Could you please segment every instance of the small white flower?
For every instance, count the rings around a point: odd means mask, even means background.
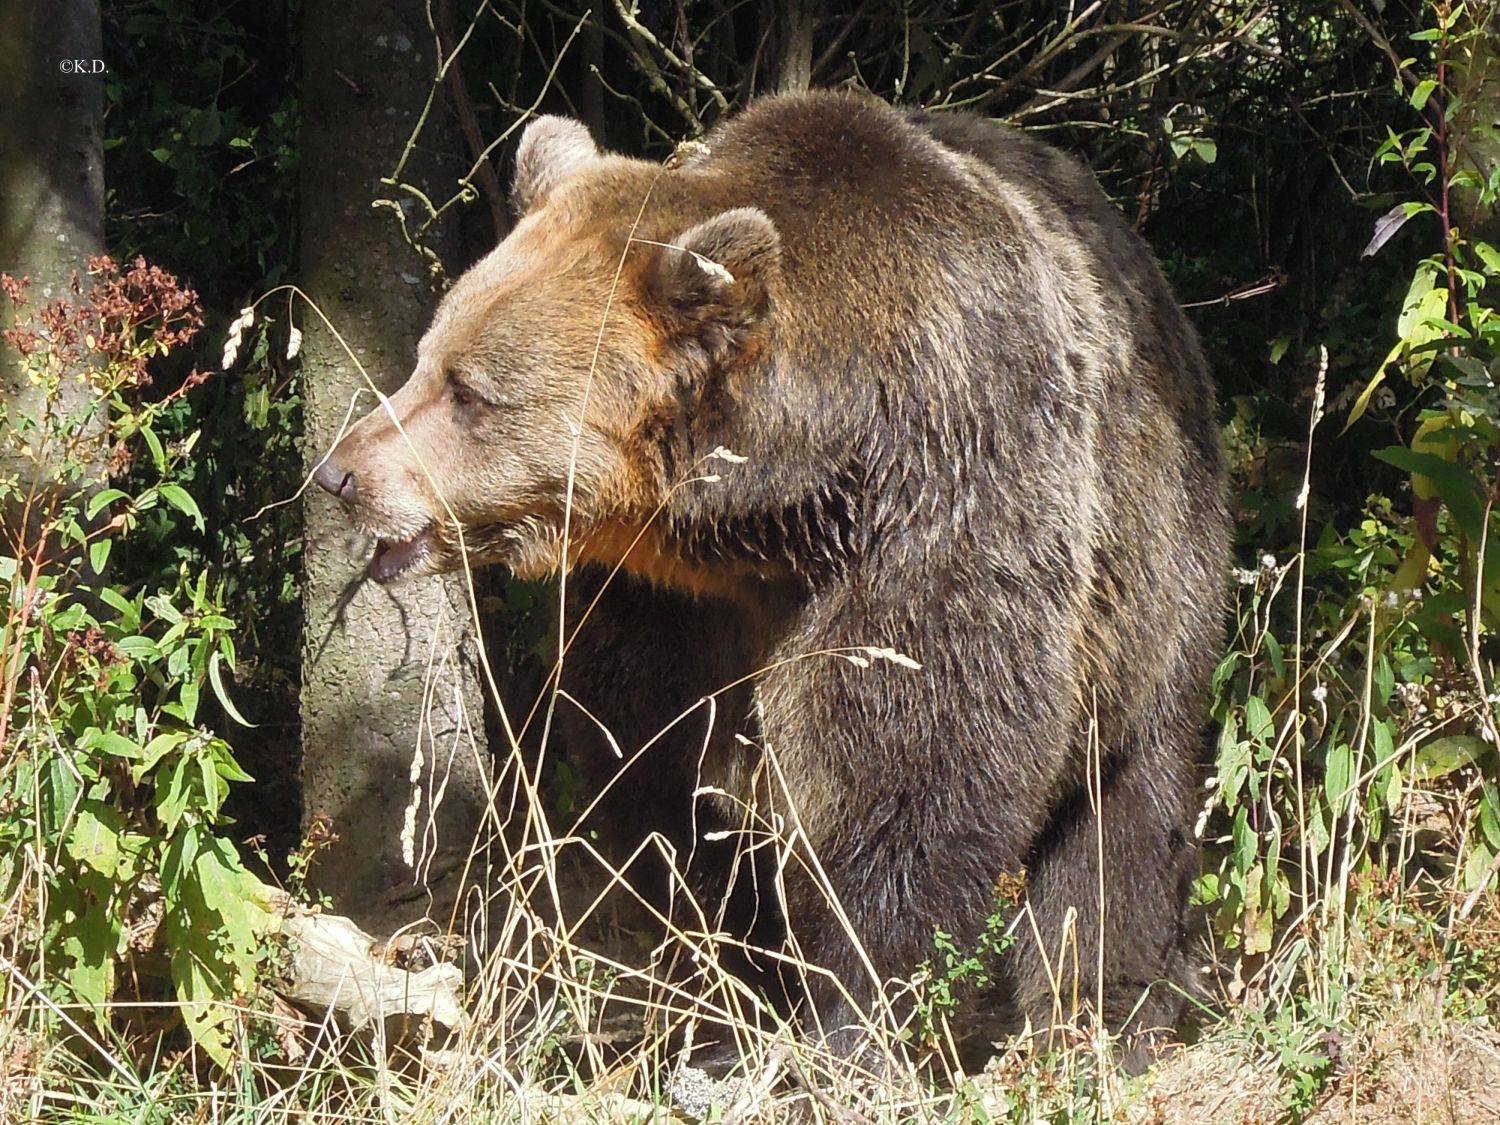
[[[1237,568],[1233,568],[1233,576],[1238,585],[1251,586],[1255,585],[1259,576],[1259,571]]]
[[[1326,686],[1322,684],[1318,684],[1312,689],[1311,696],[1314,701],[1320,704],[1324,704],[1327,700],[1328,692]]]
[[[1277,563],[1274,555],[1270,553],[1264,553],[1260,559],[1260,565],[1263,570],[1271,571],[1276,569]]]
[[[296,326],[292,326],[289,330],[286,352],[286,357],[288,361],[295,359],[299,353],[302,344],[303,334]]]

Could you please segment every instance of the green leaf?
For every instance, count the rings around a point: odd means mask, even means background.
[[[221,131],[221,122],[220,115],[216,107],[210,106],[197,112],[190,121],[186,133],[186,139],[195,146],[211,146],[217,141]]]
[[[186,731],[171,731],[156,735],[146,746],[139,759],[132,768],[131,774],[134,781],[139,782],[156,767],[166,755],[184,743],[189,736]]]
[[[1472,891],[1478,888],[1487,878],[1494,859],[1494,852],[1482,844],[1477,844],[1470,853],[1464,866],[1464,872],[1462,880],[1462,890]]]
[[[1439,738],[1425,744],[1416,751],[1411,768],[1412,778],[1419,782],[1428,782],[1448,775],[1464,767],[1478,762],[1491,752],[1488,746],[1481,738],[1471,735],[1453,735]]]
[[[1485,839],[1492,852],[1500,851],[1500,811],[1496,807],[1496,801],[1500,798],[1492,784],[1485,784],[1483,791],[1483,795],[1479,803],[1479,823]]]
[[[239,724],[248,728],[257,726],[245,719],[231,701],[222,681],[220,654],[216,651],[211,655],[208,667],[210,683],[218,701],[229,717]]]
[[[189,756],[185,755],[175,759],[165,773],[157,777],[156,802],[158,815],[168,834],[174,834],[189,805],[194,803],[194,793],[189,771],[192,762]]]
[[[1247,698],[1245,710],[1246,714],[1247,734],[1254,741],[1263,745],[1270,745],[1274,735],[1274,725],[1270,712],[1263,700],[1257,696]]]
[[[1242,926],[1245,952],[1251,954],[1268,952],[1271,946],[1273,917],[1271,911],[1265,908],[1265,870],[1258,862],[1247,872],[1245,882],[1245,904],[1242,916]]]
[[[1431,95],[1437,87],[1437,82],[1432,79],[1422,79],[1415,87],[1409,97],[1410,104],[1415,109],[1420,110],[1424,107]]]
[[[85,509],[85,517],[91,520],[107,505],[117,500],[128,499],[128,494],[119,488],[110,487],[101,489],[89,496]]]
[[[192,680],[186,680],[181,683],[179,690],[179,699],[183,712],[182,717],[185,722],[190,723],[196,722],[196,713],[199,701],[200,691],[199,684]]]
[[[1484,514],[1480,483],[1467,468],[1436,455],[1396,446],[1374,451],[1373,456],[1408,472],[1427,478],[1470,540],[1477,542],[1482,533]]]
[[[255,779],[245,771],[233,756],[227,744],[215,740],[213,755],[217,775],[227,781],[238,782],[251,782]]]
[[[109,538],[101,538],[91,544],[89,550],[90,566],[95,575],[102,574],[105,569],[112,546],[113,540]]]
[[[116,732],[91,728],[83,733],[79,740],[79,748],[90,751],[99,751],[112,756],[133,761],[141,755],[141,749],[136,742]]]
[[[1306,826],[1306,836],[1313,855],[1320,856],[1325,853],[1331,842],[1331,835],[1329,826],[1330,812],[1315,796],[1314,807],[1308,811]]]
[[[1350,786],[1352,769],[1352,755],[1350,746],[1346,743],[1339,743],[1328,748],[1325,765],[1324,788],[1330,807],[1336,815],[1340,814]]]
[[[176,625],[182,623],[184,619],[182,613],[177,608],[168,595],[164,593],[150,595],[145,602],[146,607],[151,609],[155,615],[172,625]]]
[[[109,879],[114,879],[121,866],[120,836],[123,829],[123,823],[118,810],[100,801],[91,800],[85,802],[78,810],[69,832],[67,846],[69,856]]]
[[[228,790],[227,784],[219,775],[211,756],[206,754],[199,754],[197,762],[202,787],[201,792],[203,804],[202,810],[212,821],[217,819]]]
[[[1491,274],[1500,274],[1500,252],[1490,243],[1483,241],[1475,241],[1470,245],[1483,264],[1487,272]]]
[[[1204,907],[1213,905],[1220,900],[1220,883],[1219,876],[1215,873],[1204,873],[1195,880],[1193,886],[1191,894],[1191,904],[1196,907]]]
[[[1392,763],[1382,781],[1377,783],[1377,791],[1381,794],[1386,810],[1389,814],[1394,815],[1399,807],[1403,791],[1403,779],[1401,771],[1398,765]]]
[[[1402,309],[1397,322],[1397,336],[1404,340],[1410,336],[1418,318],[1418,312],[1423,302],[1432,292],[1442,292],[1436,289],[1438,274],[1436,266],[1429,261],[1424,261],[1415,271],[1402,302]]]
[[[1258,839],[1249,822],[1249,807],[1241,807],[1236,814],[1232,827],[1231,833],[1235,866],[1238,871],[1243,872],[1248,871],[1254,862],[1257,854]]]
[[[1273,673],[1278,681],[1284,677],[1284,663],[1282,645],[1268,630],[1263,639],[1263,645],[1271,662]]]
[[[1350,410],[1349,417],[1342,432],[1346,432],[1365,413],[1375,391],[1383,382],[1389,368],[1402,354],[1403,345],[1399,340],[1387,354],[1375,373],[1358,396]]]
[[[105,586],[96,592],[99,599],[120,613],[120,625],[125,632],[133,634],[140,626],[140,606],[138,602],[127,598],[112,588]]]
[[[116,648],[119,653],[133,660],[145,663],[153,662],[160,659],[161,652],[156,643],[147,637],[136,635],[121,638],[115,642]]]
[[[160,486],[159,490],[163,499],[172,506],[190,517],[199,531],[203,531],[205,527],[204,519],[198,506],[189,493],[181,485],[166,483]]]
[[[230,991],[225,973],[210,961],[211,951],[204,949],[205,941],[199,936],[189,931],[172,935],[170,969],[183,1020],[197,1045],[222,1068],[229,1070],[233,1064],[232,1048],[235,1008],[223,999]],[[170,928],[179,931],[188,930],[184,924]]]
[[[115,958],[119,947],[121,928],[112,911],[113,889],[109,881],[95,874],[82,876],[64,892],[58,887],[53,887],[53,895],[63,893],[69,910],[64,916],[63,948],[71,963],[67,972],[67,980],[80,1000],[96,1008],[103,1008],[113,995]],[[54,910],[64,904],[53,902]]]
[[[166,456],[160,440],[149,426],[141,428],[140,432],[149,447],[156,470],[161,473],[165,473],[167,466]]]

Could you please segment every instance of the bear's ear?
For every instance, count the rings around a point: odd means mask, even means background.
[[[518,144],[511,198],[511,203],[517,215],[524,215],[544,199],[549,192],[584,166],[599,158],[599,151],[586,127],[576,120],[545,114],[529,122]]]
[[[647,279],[647,292],[662,313],[672,316],[684,330],[699,332],[715,324],[728,330],[749,327],[767,311],[770,286],[780,271],[781,245],[777,229],[765,213],[753,207],[728,210],[688,229],[669,244],[660,248]]]

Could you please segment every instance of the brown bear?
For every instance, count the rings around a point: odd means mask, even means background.
[[[808,977],[802,1022],[844,1053],[863,1042],[855,1010],[932,955],[935,929],[970,948],[997,911],[997,885],[1026,874],[1015,947],[1001,957],[993,1001],[1014,1023],[1046,1028],[1062,1004],[1101,998],[1107,1024],[1134,1031],[1172,1023],[1188,888],[1195,871],[1193,765],[1202,742],[1207,682],[1221,644],[1228,519],[1212,389],[1197,342],[1147,249],[1079,164],[1031,138],[973,116],[902,111],[855,93],[816,92],[761,100],[663,166],[599,151],[581,124],[547,116],[531,122],[519,146],[514,192],[519,225],[443,299],[407,385],[348,432],[316,474],[376,542],[369,573],[377,581],[493,560],[526,577],[569,571],[571,621],[581,626],[564,660],[563,689],[589,716],[573,734],[653,750],[616,789],[676,806],[679,838],[723,825],[771,826],[795,844],[776,893],[760,888],[760,915],[775,911],[798,955],[830,971]]]

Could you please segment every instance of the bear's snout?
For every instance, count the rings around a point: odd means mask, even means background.
[[[354,473],[345,469],[330,456],[323,461],[315,470],[314,479],[318,485],[345,503],[353,503],[356,495],[356,478]]]

